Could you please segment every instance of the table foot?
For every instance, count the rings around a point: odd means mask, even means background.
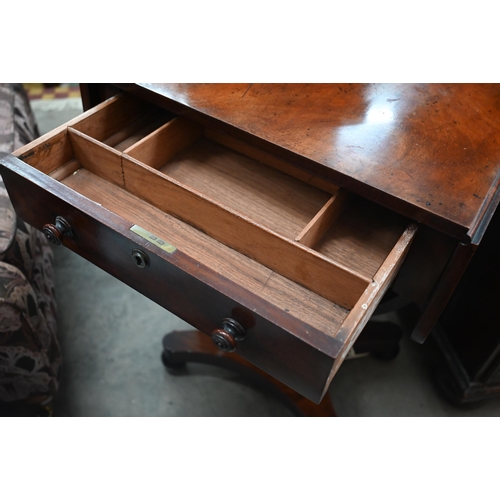
[[[228,369],[237,373],[261,390],[271,393],[284,403],[296,416],[325,417],[332,417],[337,416],[329,395],[325,395],[320,404],[315,404],[234,353],[227,353],[220,350],[214,345],[209,337],[198,331],[193,331],[174,331],[167,334],[163,339],[163,346],[162,361],[169,371],[181,372],[187,362],[194,362],[208,364]]]

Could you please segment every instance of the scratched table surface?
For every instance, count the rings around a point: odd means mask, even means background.
[[[249,137],[261,147],[359,194],[398,211],[466,242],[477,239],[498,201],[498,187],[500,179],[500,86],[493,84],[136,84],[132,86],[137,94],[156,98],[169,106],[175,112],[200,119],[207,118],[220,125]]]

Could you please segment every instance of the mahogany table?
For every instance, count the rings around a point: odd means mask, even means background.
[[[498,297],[500,271],[496,257],[499,245],[499,214],[494,216],[500,197],[500,86],[492,84],[86,84],[81,86],[84,108],[88,109],[123,90],[170,112],[241,141],[322,180],[336,185],[350,193],[416,222],[419,226],[418,232],[387,297],[416,304],[421,312],[412,330],[412,338],[421,344],[430,334],[444,356],[437,366],[437,382],[453,403],[473,403],[500,393],[500,329],[494,306]],[[165,338],[165,361],[172,366],[200,356],[199,334],[194,333],[191,345],[179,345],[176,334]],[[325,401],[326,413],[332,413],[330,403]],[[227,356],[216,355],[227,362],[232,363]]]
[[[418,305],[421,312],[412,334],[414,341],[423,342],[431,333],[444,355],[438,378],[452,401],[458,403],[475,401],[500,393],[500,331],[494,305],[498,297],[500,271],[496,257],[499,245],[499,215],[489,227],[500,198],[500,85],[490,84],[118,84],[83,86],[84,103],[86,108],[123,89],[177,113],[217,126],[309,171],[357,194],[409,217],[420,224],[420,230],[393,288],[394,292]],[[485,233],[488,233],[477,257],[473,258]],[[472,259],[472,264],[461,285],[457,287]]]

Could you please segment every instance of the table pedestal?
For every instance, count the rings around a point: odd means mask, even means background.
[[[189,362],[195,362],[213,365],[234,371],[261,390],[272,394],[279,399],[297,416],[332,417],[336,415],[328,393],[319,405],[315,404],[234,353],[227,353],[220,350],[214,345],[208,336],[198,331],[174,331],[167,334],[163,340],[163,349],[162,360],[168,370],[178,372]]]
[[[169,371],[179,373],[188,362],[194,362],[208,364],[228,369],[237,373],[261,390],[272,394],[280,400],[297,416],[320,417],[330,417],[337,416],[328,392],[319,405],[314,403],[304,397],[234,353],[229,353],[222,351],[216,347],[208,336],[196,330],[192,331],[174,331],[167,334],[163,339],[163,348],[162,361]],[[370,352],[385,359],[391,359],[398,354],[401,331],[397,325],[385,322],[370,322],[363,331],[355,345],[355,353]]]

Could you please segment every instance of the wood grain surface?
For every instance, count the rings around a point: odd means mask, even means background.
[[[123,154],[122,161],[125,189],[167,213],[174,215],[198,228],[220,241],[327,298],[347,308],[351,308],[369,283],[370,278],[316,252],[257,223],[249,217],[239,213],[222,204],[160,172]]]
[[[207,125],[243,137],[250,137],[253,144],[275,154],[354,192],[467,242],[479,240],[498,200],[495,196],[500,180],[500,86],[495,84],[144,84],[118,85],[178,113],[193,117]]]
[[[326,299],[285,278],[234,250],[222,244],[204,233],[156,208],[82,168],[77,175],[68,176],[64,184],[134,224],[138,224],[164,240],[172,244],[194,260],[200,262],[217,273],[228,277],[238,285],[263,298],[287,313],[301,320],[329,336],[333,337],[348,311],[332,303]]]

